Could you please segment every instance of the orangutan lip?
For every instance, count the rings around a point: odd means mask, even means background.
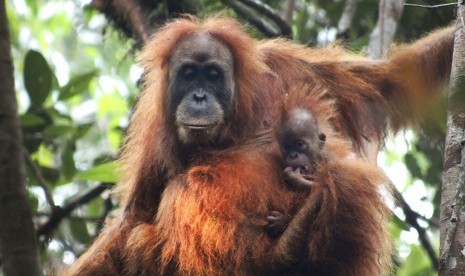
[[[204,125],[200,124],[185,124],[184,126],[189,129],[194,130],[204,130],[213,128],[215,124],[208,124]]]

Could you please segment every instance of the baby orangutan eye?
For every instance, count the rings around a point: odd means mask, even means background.
[[[304,141],[302,140],[298,140],[296,141],[295,142],[295,148],[299,150],[304,150],[306,149],[306,145]]]

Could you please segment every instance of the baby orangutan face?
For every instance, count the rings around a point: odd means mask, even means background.
[[[318,123],[312,114],[307,110],[296,108],[297,109],[292,109],[281,124],[278,130],[278,138],[281,150],[284,160],[284,166],[299,170],[303,173],[313,173],[314,169],[314,162],[318,159],[320,152],[324,145],[326,137],[325,134],[319,132]]]

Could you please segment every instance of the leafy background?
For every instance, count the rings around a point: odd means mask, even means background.
[[[29,195],[39,233],[42,261],[45,266],[52,269],[73,262],[88,246],[101,228],[104,220],[117,210],[117,201],[110,196],[109,189],[118,179],[114,161],[117,155],[131,111],[139,91],[137,86],[142,70],[137,65],[135,42],[126,38],[108,24],[104,16],[89,6],[87,1],[37,0],[15,0],[7,2],[7,7],[15,72],[15,83],[25,147],[28,153],[27,179]],[[432,111],[431,118],[419,131],[408,131],[388,138],[385,147],[378,160],[413,210],[422,216],[418,222],[432,242],[437,255],[438,242],[439,194],[441,181],[443,140],[445,129],[444,103],[438,103],[438,109]],[[297,8],[292,23],[293,36],[296,41],[312,46],[319,46],[335,41],[336,27],[345,1],[297,0]],[[417,230],[410,227],[402,210],[393,204],[395,215],[390,228],[398,252],[395,259],[396,275],[435,275],[431,260],[419,242]],[[396,36],[402,41],[409,41],[439,26],[446,26],[455,17],[452,9],[433,10],[405,8]],[[346,44],[347,48],[357,52],[364,50],[377,19],[378,0],[361,0]],[[208,0],[182,1],[201,17],[226,9],[220,1]],[[265,1],[277,10],[282,10],[283,1]],[[259,31],[252,28],[251,33],[258,38],[263,38]],[[234,11],[228,10],[227,15],[235,16]],[[45,195],[43,185],[49,192],[49,197]]]

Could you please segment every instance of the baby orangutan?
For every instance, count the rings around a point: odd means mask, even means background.
[[[318,123],[310,111],[300,108],[295,108],[288,112],[284,117],[277,130],[277,136],[284,163],[284,178],[286,182],[290,187],[301,190],[308,190],[313,186],[315,177],[316,167],[316,162],[322,157],[322,151],[326,138],[326,134],[320,133]],[[281,235],[289,223],[290,217],[277,211],[272,211],[267,220],[269,223],[265,228],[270,237],[275,237]]]
[[[316,161],[320,158],[322,149],[325,143],[326,135],[319,132],[318,122],[310,112],[304,109],[296,108],[290,111],[281,123],[277,131],[279,145],[284,159],[284,177],[287,184],[291,187],[298,189],[310,189],[313,184],[315,169],[316,171]]]

